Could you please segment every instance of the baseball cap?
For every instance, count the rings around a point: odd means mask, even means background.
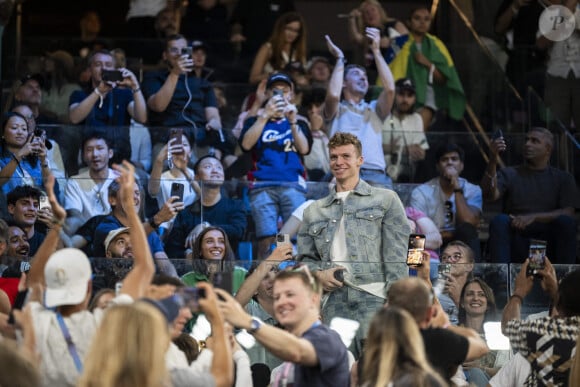
[[[291,87],[293,87],[293,82],[291,78],[288,74],[281,72],[277,72],[270,75],[267,81],[267,85],[266,86],[268,89],[272,87],[273,84],[277,82],[283,82],[287,84]]]
[[[208,47],[207,46],[203,41],[199,40],[194,40],[193,42],[192,40],[191,46],[193,51],[200,49],[202,49],[207,52]]]
[[[411,79],[407,78],[402,78],[398,80],[395,83],[396,92],[407,91],[411,91],[409,92],[415,93],[415,87]]]
[[[172,296],[159,300],[155,300],[147,298],[143,298],[142,300],[156,307],[163,315],[168,323],[169,324],[175,320],[179,314],[180,305],[174,296]]]
[[[49,258],[44,270],[46,285],[46,289],[44,294],[45,300],[45,306],[49,308],[64,305],[78,305],[86,298],[87,286],[92,276],[92,269],[88,257],[81,250],[74,248],[64,248],[53,253]]]
[[[114,239],[121,234],[130,232],[129,231],[129,227],[122,227],[109,231],[109,232],[104,242],[105,252],[108,250],[109,246]]]
[[[44,86],[44,78],[41,74],[37,73],[35,74],[27,74],[20,78],[21,85],[23,85],[29,81],[30,80],[36,80],[41,88]]]

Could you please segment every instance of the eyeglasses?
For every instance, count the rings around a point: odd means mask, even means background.
[[[445,210],[445,220],[447,224],[453,223],[454,218],[453,207],[453,203],[450,201],[448,200],[444,202]]]
[[[445,254],[441,255],[440,260],[443,262],[456,263],[463,257],[462,253],[455,253],[451,255],[449,255]]]

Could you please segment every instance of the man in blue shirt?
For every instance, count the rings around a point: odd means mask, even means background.
[[[69,118],[73,124],[84,124],[89,131],[94,127],[107,127],[108,136],[114,143],[117,157],[113,162],[119,162],[124,159],[130,160],[129,126],[131,117],[140,123],[145,123],[147,119],[147,107],[137,78],[131,71],[125,68],[119,68],[122,77],[122,81],[111,81],[103,78],[103,71],[116,70],[113,55],[107,51],[97,51],[90,56],[89,65],[91,74],[90,87],[86,90],[78,90],[71,94],[69,106]]]
[[[297,207],[305,201],[306,186],[303,177],[304,169],[299,156],[309,154],[312,143],[312,136],[307,121],[298,117],[296,106],[292,104],[294,86],[290,76],[284,73],[274,73],[268,79],[266,87],[268,100],[257,116],[250,116],[245,122],[239,141],[242,149],[247,152],[251,151],[254,161],[254,168],[248,175],[248,180],[263,182],[255,184],[250,193],[252,215],[256,225],[256,234],[259,240],[258,253],[259,258],[265,258],[277,232],[277,221],[280,214],[285,222]]]

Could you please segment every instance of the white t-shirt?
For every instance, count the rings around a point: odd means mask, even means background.
[[[31,302],[32,321],[36,337],[36,344],[41,360],[40,369],[43,386],[75,386],[79,374],[69,350],[55,313],[37,302]],[[78,312],[63,318],[81,361],[86,357],[93,337],[104,315],[104,309],[95,309],[94,313],[87,310]],[[123,294],[113,300],[114,304],[127,304],[133,302],[130,296]]]
[[[188,180],[182,177],[177,178],[173,176],[169,170],[167,170],[161,175],[160,182],[160,187],[157,196],[157,202],[160,209],[170,197],[172,183],[181,183],[184,187],[184,196],[183,194],[184,205],[187,206],[193,203],[197,195],[196,194]],[[174,219],[161,224],[160,226],[166,229],[170,229],[173,222]],[[193,178],[195,174],[193,170],[187,168],[188,174]]]
[[[531,368],[530,364],[520,353],[516,353],[516,355],[497,372],[489,381],[489,385],[493,387],[514,387],[523,386],[526,379],[531,372]]]
[[[109,167],[107,179],[99,187],[90,176],[88,170],[78,175],[71,177],[68,181],[65,192],[65,210],[76,210],[80,211],[83,222],[85,222],[92,217],[97,215],[108,214],[111,210],[108,199],[108,189],[113,180],[118,177],[117,173]]]

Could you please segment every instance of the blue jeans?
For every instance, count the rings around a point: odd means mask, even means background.
[[[393,189],[393,183],[391,178],[383,171],[372,169],[360,168],[360,178],[368,183],[373,186],[382,188]]]
[[[572,217],[564,215],[559,216],[549,223],[534,222],[521,231],[512,227],[509,215],[505,214],[499,214],[490,221],[489,238],[489,250],[491,261],[495,263],[521,263],[528,257],[529,243],[530,238],[547,240],[547,255],[552,263],[567,264],[574,264],[576,260],[576,220]]]
[[[305,201],[305,194],[300,190],[286,186],[271,186],[267,187],[252,189],[249,194],[252,214],[255,225],[257,238],[267,237],[276,235],[278,228],[277,219],[280,215],[285,222],[290,217],[293,211]]]

